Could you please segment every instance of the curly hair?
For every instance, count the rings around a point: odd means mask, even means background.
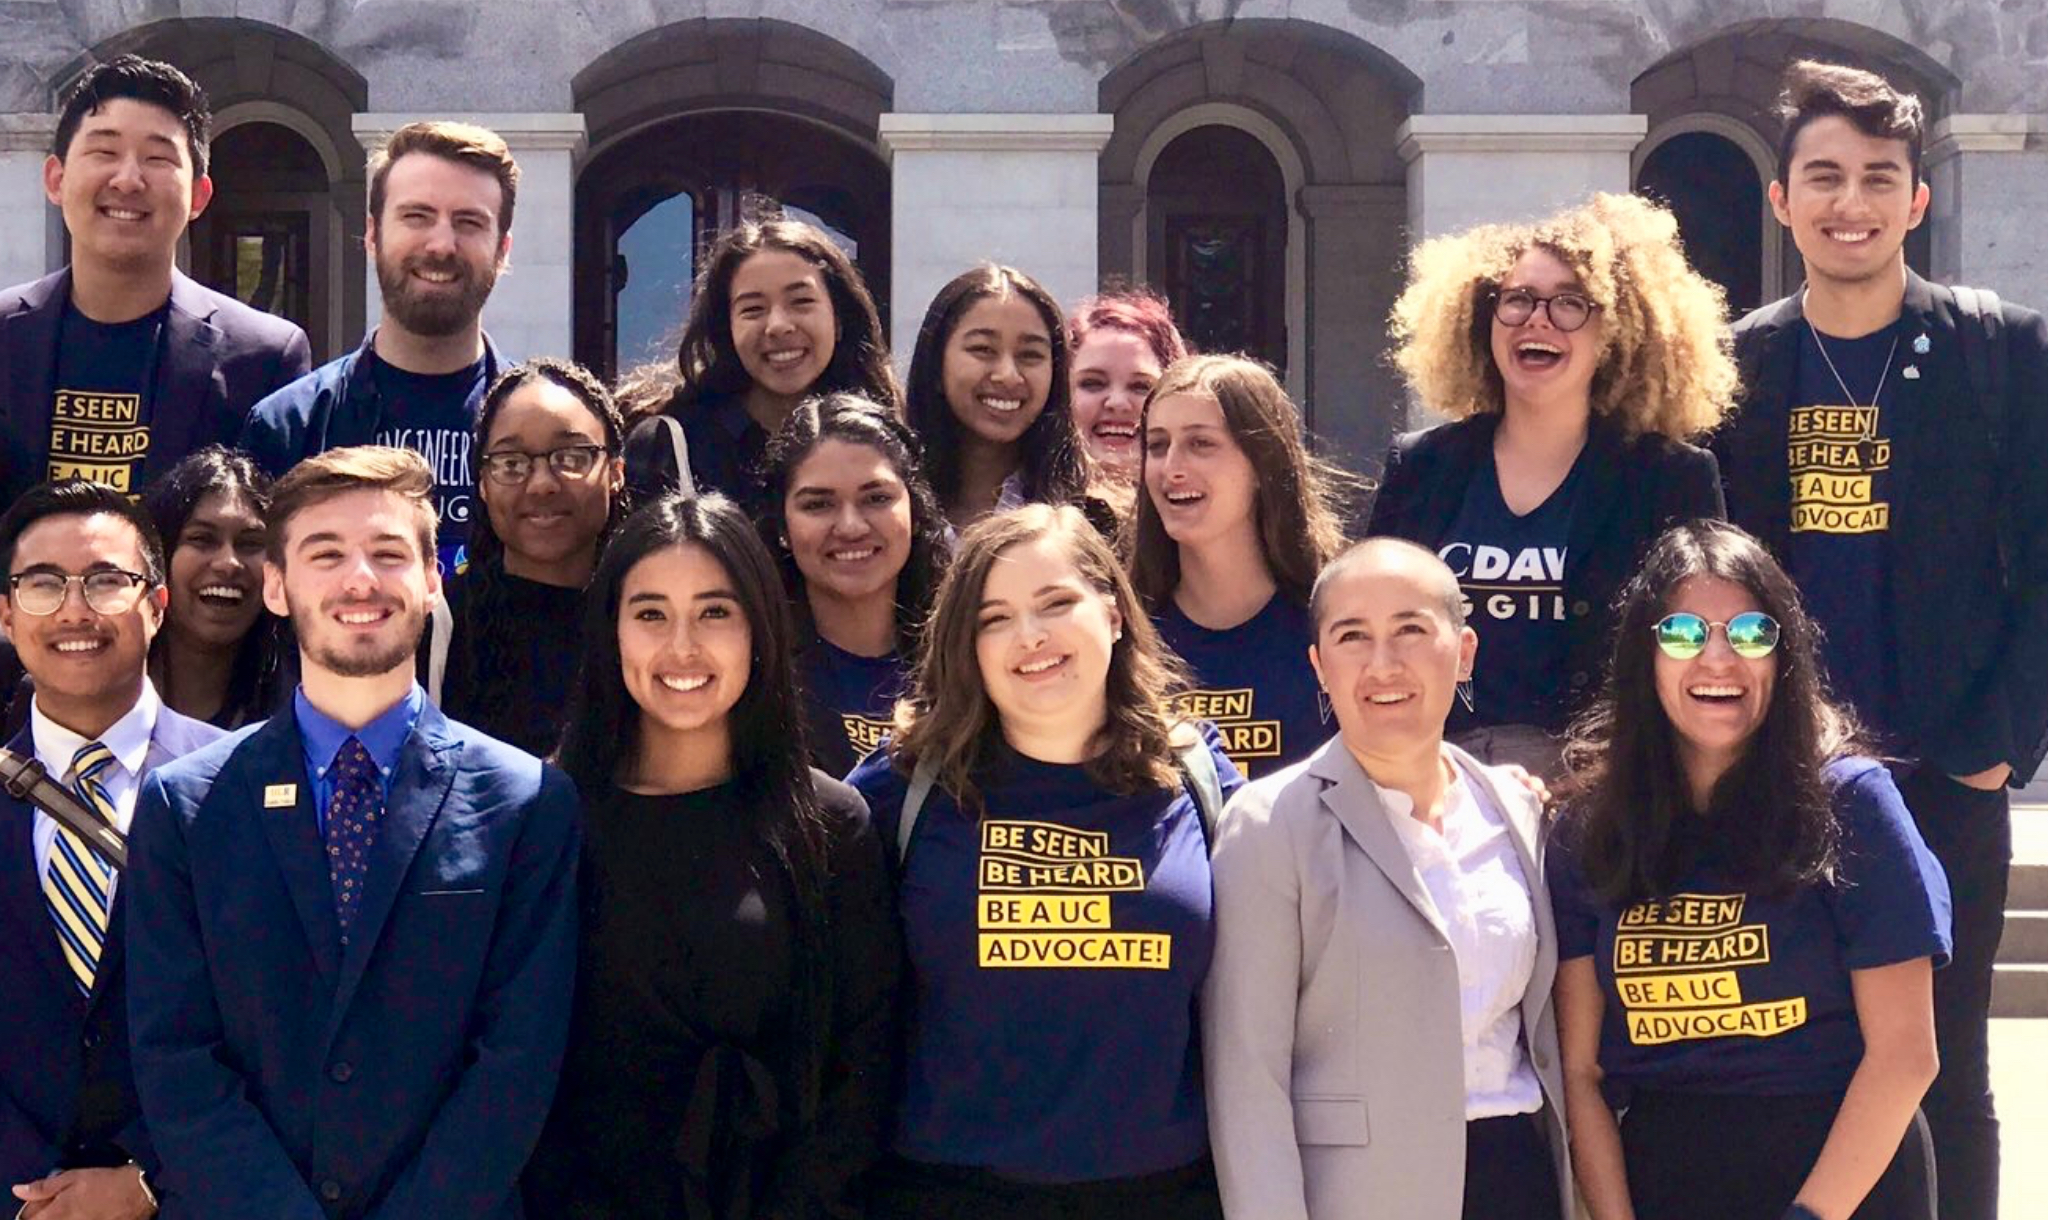
[[[1486,225],[1424,242],[1412,253],[1409,281],[1390,316],[1394,363],[1424,405],[1455,418],[1505,410],[1504,385],[1490,353],[1491,297],[1516,261],[1532,247],[1549,251],[1572,269],[1603,318],[1603,345],[1591,389],[1592,413],[1615,418],[1628,438],[1652,432],[1683,441],[1714,428],[1731,409],[1738,386],[1723,291],[1689,266],[1674,217],[1667,209],[1633,195],[1597,194],[1584,204],[1532,224]]]

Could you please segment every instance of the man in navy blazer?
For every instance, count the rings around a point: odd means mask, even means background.
[[[129,1220],[155,1210],[147,1183],[158,1167],[136,1100],[129,1061],[122,931],[128,888],[121,877],[75,844],[65,847],[55,821],[31,804],[0,792],[0,996],[4,996],[7,1034],[0,1038],[0,1187],[26,1203],[22,1214]],[[117,827],[126,829],[143,776],[222,735],[163,706],[145,675],[145,657],[165,604],[163,552],[148,516],[131,499],[104,485],[69,480],[34,488],[0,518],[0,563],[10,578],[0,616],[37,688],[27,723],[8,748],[39,760],[51,776],[69,786],[82,753],[100,746],[112,756],[93,778]],[[79,874],[65,872],[65,851],[101,891],[105,903],[61,917],[52,907]],[[67,950],[66,936],[85,938]]]
[[[310,368],[310,348],[302,329],[199,285],[175,270],[176,248],[191,219],[203,212],[213,193],[206,170],[208,114],[205,96],[189,78],[168,64],[123,55],[87,70],[66,96],[44,172],[46,196],[60,208],[71,242],[72,264],[47,277],[0,292],[0,503],[9,502],[35,482],[74,474],[132,494],[200,446],[233,442],[252,403]]]
[[[370,446],[334,450],[302,462],[274,486],[265,604],[293,620],[304,678],[291,709],[156,772],[144,786],[132,839],[128,931],[131,1025],[137,1084],[163,1168],[164,1215],[290,1220],[519,1217],[516,1183],[549,1108],[565,1040],[573,978],[578,800],[567,777],[533,757],[441,716],[412,680],[413,651],[439,581],[434,565],[433,472],[410,450]]]

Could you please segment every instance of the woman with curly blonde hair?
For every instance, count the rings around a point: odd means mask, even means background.
[[[1688,265],[1670,212],[1634,196],[1604,195],[1534,224],[1484,226],[1426,242],[1413,254],[1409,284],[1393,309],[1394,360],[1422,405],[1451,417],[1452,422],[1398,438],[1390,451],[1367,533],[1403,537],[1434,549],[1457,573],[1482,644],[1451,720],[1452,739],[1489,762],[1518,762],[1546,775],[1557,772],[1557,742],[1571,716],[1600,685],[1614,597],[1656,537],[1674,522],[1726,515],[1713,456],[1689,442],[1718,423],[1732,405],[1738,377],[1728,346],[1724,294]]]

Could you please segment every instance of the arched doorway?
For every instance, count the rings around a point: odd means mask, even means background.
[[[1284,370],[1288,362],[1285,313],[1287,200],[1280,167],[1265,146],[1249,133],[1223,125],[1200,126],[1173,139],[1155,161],[1147,184],[1148,268],[1156,269],[1153,279],[1170,303],[1179,326],[1200,351],[1243,352]]]
[[[1644,159],[1636,181],[1637,191],[1670,207],[1675,214],[1691,265],[1724,288],[1731,312],[1739,315],[1765,303],[1764,185],[1748,153],[1729,138],[1706,131],[1688,131],[1660,143]]]
[[[319,154],[304,138],[281,124],[256,121],[234,126],[212,140],[212,174],[221,187],[209,209],[193,223],[190,233],[191,275],[200,282],[256,308],[296,322],[311,336],[329,335],[331,306],[325,289],[335,274],[330,246],[333,222],[328,174]]]

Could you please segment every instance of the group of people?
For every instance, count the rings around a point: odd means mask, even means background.
[[[2048,326],[2037,313],[1918,278],[1900,251],[1927,208],[1919,102],[1865,71],[1804,62],[1788,72],[1775,208],[1807,263],[1806,288],[1729,328],[1723,294],[1688,265],[1670,212],[1627,195],[1422,242],[1389,329],[1414,398],[1451,421],[1395,440],[1376,488],[1317,455],[1274,372],[1241,356],[1193,353],[1156,295],[1111,291],[1068,310],[1024,271],[985,264],[938,291],[899,383],[871,294],[828,234],[786,218],[741,223],[706,250],[673,360],[605,381],[565,359],[503,360],[480,320],[509,252],[519,169],[493,132],[445,121],[405,126],[371,162],[366,235],[384,311],[359,350],[312,370],[304,334],[181,277],[176,240],[208,200],[205,99],[175,67],[126,56],[88,70],[67,97],[44,178],[72,236],[72,266],[0,298],[0,555],[9,581],[0,623],[18,659],[0,801],[0,975],[18,1025],[0,1050],[0,1169],[27,1217],[772,1217],[1609,1220],[1975,1220],[1996,1215],[1998,1149],[1985,1030],[2011,838],[2006,796],[2048,749],[2048,424]]]

